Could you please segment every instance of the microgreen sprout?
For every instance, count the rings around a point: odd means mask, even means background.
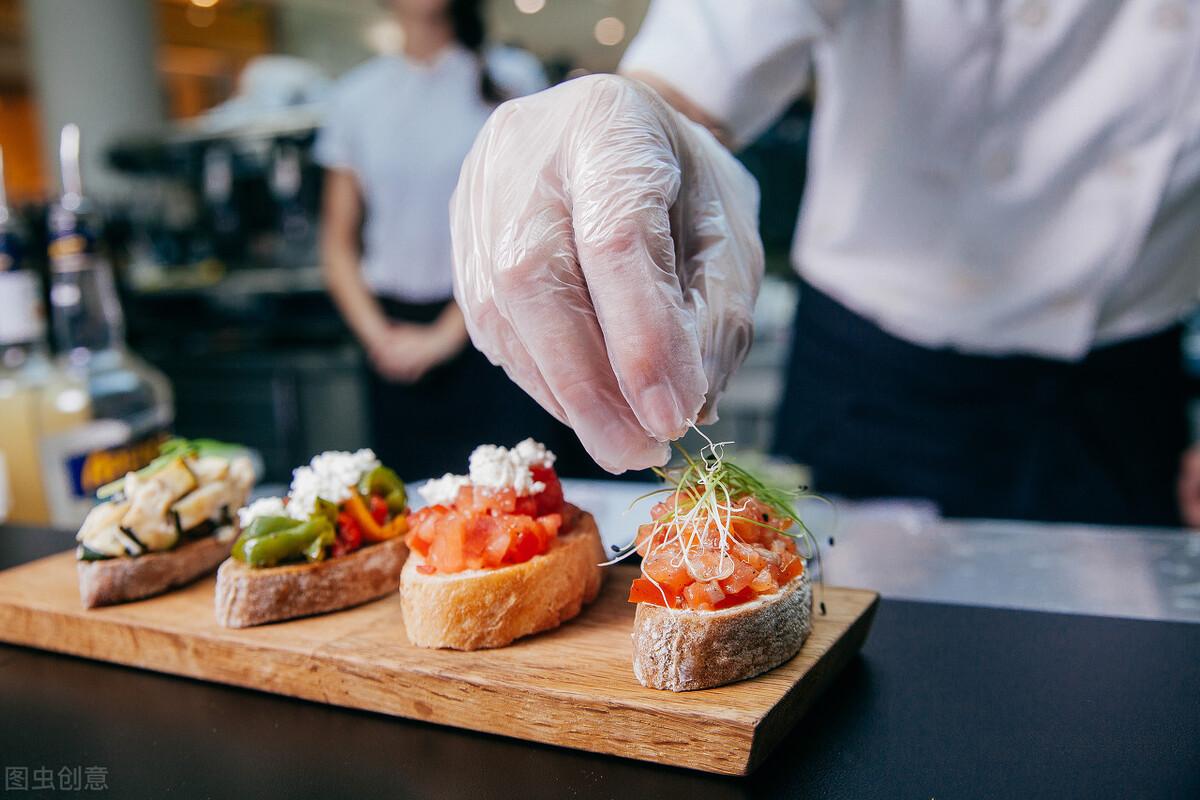
[[[791,538],[805,563],[815,563],[820,574],[820,553],[816,538],[796,512],[793,503],[805,497],[824,499],[803,489],[787,490],[768,484],[726,458],[724,449],[733,442],[714,442],[692,425],[706,443],[695,456],[676,444],[683,463],[654,471],[667,485],[634,500],[634,504],[652,496],[674,501],[674,506],[654,521],[641,572],[661,593],[666,607],[672,608],[666,591],[645,569],[645,562],[664,547],[673,554],[670,564],[674,568],[685,567],[690,577],[698,582],[726,579],[734,572],[736,564],[732,551],[745,545],[735,533],[735,522],[750,522]],[[616,563],[635,553],[644,536],[638,536],[606,564]],[[771,513],[751,518],[753,499]],[[716,553],[715,562],[709,553]]]

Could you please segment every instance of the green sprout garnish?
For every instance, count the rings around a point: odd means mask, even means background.
[[[725,579],[734,571],[734,559],[730,552],[737,538],[733,532],[733,524],[738,521],[752,523],[793,539],[804,562],[817,562],[819,574],[820,554],[816,538],[795,510],[794,502],[806,498],[825,499],[802,488],[788,489],[769,484],[725,457],[724,448],[732,442],[713,442],[697,430],[707,443],[695,456],[676,444],[683,463],[662,469],[653,469],[667,486],[637,498],[634,503],[655,496],[675,497],[675,507],[655,521],[647,558],[661,547],[678,547],[677,566],[685,565],[689,574],[697,581]],[[700,563],[696,556],[710,545],[702,541],[702,533],[710,528],[715,529],[719,554],[716,565]],[[775,526],[763,519],[746,516],[749,499],[758,500],[782,525]],[[621,550],[609,563],[615,563],[636,552],[639,543],[636,539]],[[664,605],[670,607],[665,591],[643,568],[643,575],[663,592]]]

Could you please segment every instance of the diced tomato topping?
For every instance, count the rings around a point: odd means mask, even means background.
[[[551,514],[562,514],[564,503],[562,486],[553,467],[539,467],[535,466],[530,469],[533,480],[545,484],[543,491],[533,496],[536,503],[536,511],[535,516],[543,516]]]
[[[332,548],[332,556],[336,557],[348,554],[358,549],[362,546],[363,535],[359,523],[348,513],[342,512],[337,515],[336,534],[336,540]]]
[[[749,586],[751,582],[757,573],[751,565],[741,560],[737,560],[735,564],[733,573],[728,577],[722,581],[722,586],[726,593],[732,595],[736,595]]]
[[[778,584],[769,567],[759,572],[751,582],[750,587],[756,592],[761,594],[772,593],[778,589]]]
[[[378,525],[384,525],[388,519],[389,510],[386,501],[382,498],[375,495],[370,495],[368,505],[371,516]]]
[[[535,479],[545,483],[549,498],[539,499],[542,495],[518,496],[510,490],[484,491],[469,486],[462,488],[453,506],[430,506],[410,515],[406,540],[410,548],[425,558],[424,566],[435,572],[445,573],[522,563],[547,551],[564,526],[568,507],[562,502],[561,485],[552,469],[536,468]]]
[[[754,600],[758,596],[753,589],[748,587],[737,593],[726,594],[725,598],[716,605],[716,609],[721,609],[731,607]]]
[[[787,531],[792,520],[779,517],[774,510],[754,498],[743,498],[735,507],[733,515],[720,526],[702,515],[688,523],[688,530],[682,532],[669,524],[676,513],[687,513],[694,508],[695,499],[686,495],[672,495],[650,509],[653,521],[639,527],[636,539],[636,551],[643,556],[642,570],[644,576],[635,580],[630,592],[630,602],[643,602],[664,605],[664,592],[671,607],[699,610],[712,610],[731,607],[774,592],[803,573],[804,563]]]
[[[633,581],[628,600],[633,603],[644,602],[657,605],[677,608],[681,606],[681,599],[678,593],[665,585],[657,586],[647,578],[638,578]]]
[[[645,574],[660,584],[668,586],[677,591],[693,581],[677,550],[663,548],[648,556],[643,562],[643,570]]]

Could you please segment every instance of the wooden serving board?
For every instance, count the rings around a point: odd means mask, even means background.
[[[631,633],[635,606],[624,601],[635,567],[610,567],[599,599],[578,618],[558,629],[494,650],[469,653],[416,649],[406,640],[398,595],[338,613],[243,630],[222,629],[213,621],[213,577],[157,598],[87,612],[80,606],[73,553],[67,552],[0,572],[0,639],[7,642],[338,705],[592,751],[725,774],[745,775],[759,764],[860,647],[869,630],[879,595],[865,590],[825,588],[826,616],[815,613],[813,630],[799,655],[788,663],[758,678],[715,689],[676,694],[642,687],[631,673]]]

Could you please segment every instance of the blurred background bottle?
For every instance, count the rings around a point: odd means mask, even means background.
[[[52,319],[58,353],[57,366],[66,383],[48,388],[43,403],[40,449],[43,483],[52,524],[63,526],[77,525],[91,506],[97,488],[149,462],[157,453],[158,444],[167,437],[173,418],[173,400],[167,378],[127,350],[124,339],[124,321],[110,266],[97,245],[92,210],[83,195],[79,164],[79,129],[72,124],[63,128],[60,151],[63,191],[60,201],[50,207],[48,223]]]
[[[44,429],[62,429],[86,420],[89,412],[86,387],[62,370],[51,360],[46,340],[46,327],[41,288],[37,274],[26,266],[24,240],[5,199],[2,156],[0,152],[0,307],[5,311],[0,316],[0,451],[5,461],[3,494],[8,500],[8,521],[41,525],[50,521],[51,513],[45,492],[40,454],[40,440]],[[60,404],[68,409],[65,413],[56,409]]]

